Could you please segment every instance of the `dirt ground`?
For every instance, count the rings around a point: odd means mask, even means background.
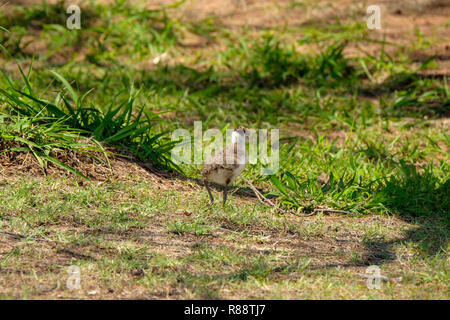
[[[146,224],[145,228],[131,228],[121,231],[104,228],[93,228],[77,223],[77,212],[67,213],[57,225],[51,227],[48,237],[26,238],[16,232],[0,231],[0,255],[5,261],[19,249],[22,257],[11,266],[0,265],[0,293],[17,299],[29,296],[34,299],[176,299],[189,297],[191,288],[175,283],[159,283],[148,288],[138,282],[153,274],[158,275],[184,273],[201,274],[201,267],[197,265],[164,268],[157,264],[150,269],[115,270],[120,273],[120,279],[101,281],[103,275],[97,267],[123,255],[127,244],[132,243],[137,250],[150,246],[153,254],[159,253],[168,259],[183,261],[196,253],[196,248],[206,243],[213,250],[229,250],[248,257],[278,255],[283,257],[272,270],[271,280],[289,281],[292,274],[283,274],[283,269],[290,267],[289,261],[298,257],[307,257],[308,281],[312,281],[311,288],[315,286],[313,274],[323,274],[337,270],[346,270],[341,276],[342,281],[361,287],[365,286],[367,265],[389,260],[393,262],[384,266],[383,274],[388,275],[389,286],[396,287],[406,269],[400,265],[406,259],[410,259],[410,254],[407,250],[400,256],[391,252],[392,246],[405,240],[405,230],[413,231],[416,227],[412,224],[394,217],[364,217],[352,219],[350,223],[348,218],[339,216],[317,216],[302,219],[303,232],[290,230],[288,225],[284,228],[271,228],[261,222],[245,226],[245,237],[242,227],[227,219],[216,218],[221,225],[209,234],[203,235],[185,233],[178,235],[167,231],[167,223],[177,217],[187,223],[191,223],[202,216],[201,212],[172,211],[168,210],[150,218],[138,214],[129,217]],[[198,198],[198,193],[204,192],[196,185],[183,185],[179,180],[150,173],[144,169],[130,165],[126,162],[114,161],[114,167],[119,173],[115,176],[127,181],[133,175],[151,183],[154,192],[178,191],[185,199]],[[221,288],[222,298],[229,299],[243,298],[248,299],[265,299],[272,289],[266,285],[255,290],[242,289],[237,297],[231,284]],[[82,290],[69,291],[66,287],[67,266],[81,260],[89,263],[83,266]],[[376,230],[381,228],[387,233],[378,241],[367,243],[366,229]],[[61,237],[76,235],[92,240],[78,243],[47,239],[57,234]],[[0,174],[0,183],[14,184],[21,181],[20,175],[6,177]],[[210,275],[217,278],[233,272],[234,265],[224,269],[214,270]],[[236,200],[235,205],[242,206],[251,205],[256,199],[243,196]],[[295,297],[299,292],[288,286],[281,292],[285,296]],[[75,193],[81,187],[64,185],[65,192]],[[3,231],[9,219],[18,218],[14,213],[0,222]],[[119,202],[127,198],[128,194],[117,194],[115,201]],[[346,298],[362,298],[361,293],[356,292]],[[299,222],[298,218],[289,215],[286,220]],[[137,182],[130,179],[127,184],[131,185]],[[11,283],[22,284],[10,288]],[[301,271],[296,277],[302,277]]]

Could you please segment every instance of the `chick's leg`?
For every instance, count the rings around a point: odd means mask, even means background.
[[[205,179],[204,183],[209,195],[210,200],[208,204],[209,205],[211,206],[214,202],[214,198],[213,197],[207,181]]]

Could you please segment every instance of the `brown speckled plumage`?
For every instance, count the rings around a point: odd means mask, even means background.
[[[231,183],[233,176],[233,171],[239,166],[237,154],[237,144],[233,145],[230,145],[223,149],[221,153],[216,154],[213,158],[209,159],[203,166],[202,173],[202,177],[207,180],[210,175],[218,174],[222,170],[224,172],[228,172],[228,183],[225,185],[229,185]]]
[[[238,151],[238,143],[235,143],[228,145],[220,152],[213,157],[205,161],[202,170],[202,177],[210,198],[210,204],[214,203],[214,199],[209,188],[208,183],[210,181],[224,186],[223,193],[223,203],[225,204],[227,196],[227,188],[237,176],[239,176],[246,165],[246,160],[245,149],[242,153]],[[247,128],[239,127],[234,130],[245,137],[248,134]]]

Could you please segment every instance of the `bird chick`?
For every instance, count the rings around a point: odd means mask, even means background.
[[[209,205],[213,205],[214,198],[209,187],[208,182],[213,182],[223,186],[223,205],[225,205],[227,198],[227,191],[228,187],[244,170],[248,162],[248,156],[245,148],[245,144],[249,137],[249,130],[243,127],[238,127],[232,132],[231,139],[231,144],[226,145],[224,149],[205,161],[202,170],[202,176],[204,184],[208,192],[210,200]]]

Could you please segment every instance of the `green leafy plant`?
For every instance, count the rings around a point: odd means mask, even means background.
[[[89,179],[78,170],[60,161],[56,155],[59,151],[72,151],[87,155],[109,166],[107,154],[103,147],[94,139],[83,139],[81,135],[86,133],[81,130],[68,127],[60,120],[53,118],[47,118],[38,114],[32,117],[0,113],[0,154],[16,152],[29,152],[33,154],[45,174],[47,173],[48,161],[68,171],[77,176],[87,179]],[[104,154],[106,160],[103,160],[95,154],[100,152]]]
[[[37,131],[49,128],[56,134],[60,131],[71,132],[100,143],[106,146],[112,146],[127,150],[142,160],[150,160],[157,165],[163,168],[179,168],[170,160],[170,152],[176,142],[164,137],[168,132],[154,133],[153,129],[159,120],[157,115],[141,110],[135,113],[133,107],[134,99],[131,95],[128,100],[114,106],[114,99],[104,112],[93,105],[87,106],[85,100],[86,94],[80,98],[67,80],[57,73],[53,72],[54,76],[63,83],[74,103],[73,107],[67,97],[62,94],[58,95],[54,103],[38,98],[33,91],[29,80],[30,72],[26,75],[20,68],[27,92],[15,88],[11,80],[5,75],[10,86],[6,90],[0,88],[0,96],[10,108],[10,114],[17,114],[23,117],[23,121],[29,123],[28,128],[32,128]],[[46,152],[36,151],[34,155],[40,155],[39,160],[49,155],[52,144],[48,144]],[[29,140],[31,147],[34,140]],[[57,145],[61,147],[62,141]]]

